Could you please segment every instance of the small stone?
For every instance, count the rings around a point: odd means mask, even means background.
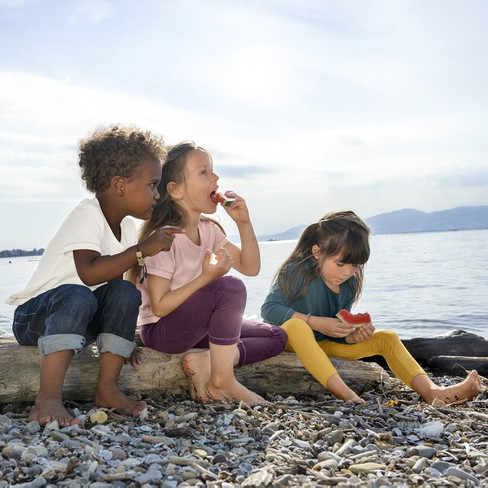
[[[420,445],[415,448],[415,451],[416,449],[418,455],[426,458],[431,459],[435,456],[436,452],[435,448],[428,446]]]
[[[22,430],[25,434],[30,435],[36,434],[41,431],[41,426],[37,420],[33,420],[24,426]]]
[[[12,420],[6,415],[0,415],[0,434],[7,433],[12,427]]]
[[[456,467],[449,467],[443,474],[447,477],[452,477],[450,476],[456,477],[464,481],[470,481],[476,485],[477,487],[480,483],[480,480],[476,477],[475,476],[470,474],[463,470]]]
[[[233,414],[240,417],[247,417],[248,415],[245,409],[238,408],[232,411]]]
[[[43,434],[48,435],[51,431],[58,430],[59,430],[59,425],[57,420],[55,420],[45,424],[43,432]]]
[[[126,459],[127,459],[127,455],[125,451],[123,449],[117,448],[111,448],[110,450],[112,453],[112,459],[118,461],[122,461]]]
[[[424,471],[425,474],[433,478],[440,478],[442,475],[442,473],[438,470],[430,466],[431,467],[427,467]]]
[[[50,437],[54,440],[60,442],[64,442],[70,440],[70,437],[66,434],[62,432],[58,431],[53,431],[50,433]]]
[[[195,449],[193,452],[195,456],[196,456],[202,459],[206,459],[208,457],[208,453],[205,450],[201,449]]]
[[[383,470],[387,470],[387,465],[371,462],[366,462],[368,463],[363,463],[352,465],[349,468],[350,471],[355,474],[361,474],[368,473],[372,471]]]
[[[312,469],[317,470],[330,469],[334,469],[334,470],[338,468],[338,464],[336,460],[332,459],[328,459],[321,461],[314,465]]]
[[[102,410],[100,410],[93,413],[89,416],[90,422],[94,424],[103,424],[108,421],[108,416],[106,412]]]
[[[456,467],[453,463],[440,460],[435,460],[431,465],[431,467],[437,470],[443,474],[450,467]]]

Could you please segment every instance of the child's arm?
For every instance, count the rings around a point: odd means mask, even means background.
[[[356,330],[348,324],[342,322],[335,318],[316,316],[295,312],[292,317],[295,318],[299,318],[308,322],[311,329],[320,332],[325,335],[332,338],[343,338],[354,332]]]
[[[192,281],[181,287],[175,290],[170,291],[170,280],[159,276],[149,274],[147,281],[148,290],[151,307],[153,314],[159,317],[163,317],[173,312],[192,295],[197,291],[212,281],[226,274],[229,270],[232,264],[232,259],[225,249],[221,249],[216,254],[217,263],[211,263],[211,251],[207,250],[202,267],[202,273]]]
[[[247,206],[243,198],[232,192],[226,192],[226,195],[231,195],[235,200],[234,204],[223,207],[229,215],[236,223],[239,232],[241,243],[240,248],[232,243],[228,243],[224,246],[231,256],[233,261],[233,268],[239,272],[247,276],[255,276],[259,273],[261,264],[260,257],[260,252],[258,243],[249,214]]]
[[[136,250],[136,246],[131,246],[119,254],[102,256],[99,252],[91,250],[82,249],[73,251],[75,264],[78,275],[85,285],[92,286],[122,277],[123,273],[133,266],[137,263]],[[182,233],[181,229],[174,227],[159,228],[147,239],[141,243],[139,247],[144,257],[154,255],[161,251],[166,251],[170,249],[175,233]]]
[[[365,342],[370,339],[373,335],[375,328],[372,323],[363,325],[359,328],[355,328],[354,331],[345,338],[346,343],[351,344]]]

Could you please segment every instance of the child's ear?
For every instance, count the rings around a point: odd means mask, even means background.
[[[312,255],[316,258],[314,259],[319,259],[320,255],[320,248],[317,244],[313,244],[311,249],[312,253]]]
[[[123,177],[119,176],[114,176],[111,180],[111,187],[114,192],[119,196],[123,196],[125,193],[125,180]]]
[[[182,192],[180,187],[181,186],[174,182],[170,182],[166,185],[166,189],[171,198],[175,200],[178,200],[182,198]]]

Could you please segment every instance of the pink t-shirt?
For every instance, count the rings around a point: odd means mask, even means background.
[[[215,252],[225,246],[229,241],[218,227],[209,221],[200,221],[198,226],[201,245],[196,245],[184,234],[176,234],[170,250],[161,252],[157,255],[144,258],[148,274],[162,277],[170,280],[170,290],[175,290],[195,279],[201,274],[204,257],[207,249]],[[139,325],[157,322],[160,318],[153,314],[150,304],[147,286],[147,280],[142,284],[137,285],[141,292],[142,304],[139,311]]]

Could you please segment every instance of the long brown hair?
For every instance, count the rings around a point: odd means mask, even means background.
[[[143,223],[139,232],[138,241],[141,242],[148,238],[157,228],[167,225],[182,227],[186,225],[188,217],[185,209],[171,198],[167,188],[169,183],[183,184],[186,180],[186,164],[189,154],[193,151],[199,151],[204,152],[212,162],[211,156],[209,152],[192,141],[184,141],[170,147],[162,166],[162,177],[158,187],[158,191],[160,197],[149,219]],[[136,265],[128,271],[128,277],[131,281],[135,282],[140,271],[140,267]],[[225,233],[219,222],[206,216],[201,215],[201,220],[210,221],[216,225]]]
[[[370,231],[369,227],[352,211],[335,211],[328,213],[317,222],[310,225],[303,231],[296,246],[290,255],[278,270],[273,279],[285,293],[292,303],[303,297],[306,293],[310,285],[320,274],[321,265],[326,258],[339,255],[342,263],[358,265],[354,278],[349,280],[355,294],[355,302],[360,298],[364,281],[364,265],[368,261],[370,253],[369,239]],[[312,252],[312,245],[319,245],[319,260]],[[286,273],[290,269],[294,269],[294,273]]]

